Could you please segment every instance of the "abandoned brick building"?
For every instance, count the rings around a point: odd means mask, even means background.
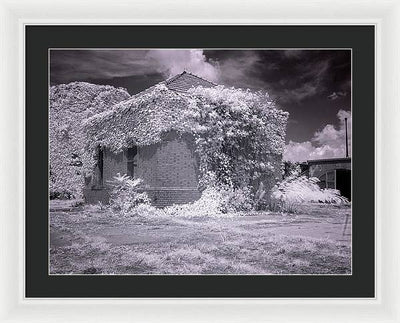
[[[157,85],[152,87],[113,107],[111,111],[103,113],[92,121],[95,125],[92,136],[99,138],[109,137],[110,131],[115,133],[109,141],[102,141],[102,148],[97,150],[97,165],[93,176],[86,178],[86,186],[83,192],[87,203],[94,203],[98,201],[107,202],[109,198],[110,188],[107,184],[118,173],[142,179],[146,185],[146,191],[151,199],[153,205],[160,207],[191,202],[197,200],[201,195],[198,188],[199,168],[199,161],[195,153],[193,137],[189,134],[183,134],[171,129],[170,124],[175,124],[175,128],[179,128],[182,112],[179,107],[180,98],[186,96],[188,90],[196,86],[213,87],[217,85],[187,72],[184,72],[160,83],[169,90],[165,91],[166,100],[171,101],[168,109],[149,94]],[[116,144],[127,131],[140,142],[135,142],[127,147],[120,147]],[[134,115],[128,122],[126,117],[121,117],[121,112],[130,113],[134,108]],[[280,170],[281,156],[276,161],[278,174]],[[118,152],[110,150],[108,146],[118,146]],[[107,124],[108,133],[104,133],[103,124]],[[121,126],[125,123],[129,123],[126,128],[121,130]],[[131,107],[134,100],[135,108]],[[141,107],[142,97],[144,102]]]

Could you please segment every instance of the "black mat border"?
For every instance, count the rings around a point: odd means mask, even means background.
[[[26,220],[25,224],[26,270],[25,289],[26,297],[230,297],[374,297],[375,246],[374,193],[374,167],[375,43],[375,26],[303,26],[93,26],[29,25],[25,27],[26,112]],[[47,275],[48,253],[48,203],[47,199],[48,181],[48,103],[48,48],[293,48],[353,48],[353,227],[353,274],[349,276],[51,276]]]

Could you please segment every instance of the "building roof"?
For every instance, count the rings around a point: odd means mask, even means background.
[[[199,86],[207,88],[217,86],[217,84],[204,79],[198,76],[185,71],[158,83],[140,92],[133,96],[134,97],[140,96],[153,90],[156,86],[160,85],[164,85],[170,90],[181,93],[187,93],[189,89]]]
[[[351,157],[346,157],[348,158],[336,158],[324,159],[308,160],[307,163],[310,164],[319,164],[336,163],[342,163],[351,162]]]
[[[216,86],[216,84],[206,80],[200,77],[185,71],[184,72],[168,79],[164,82],[168,89],[175,91],[182,92],[186,92],[191,88],[199,86],[206,87],[208,88]]]

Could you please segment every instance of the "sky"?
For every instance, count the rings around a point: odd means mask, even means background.
[[[303,161],[322,158],[345,157],[345,134],[344,119],[348,118],[349,154],[351,149],[351,50],[203,50],[199,49],[185,50],[108,50],[50,50],[50,81],[51,85],[80,81],[126,88],[131,95],[135,94],[167,78],[186,71],[222,85],[266,91],[273,97],[278,106],[290,114],[287,131],[284,159],[291,161]]]

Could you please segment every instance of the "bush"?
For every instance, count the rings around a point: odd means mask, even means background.
[[[239,188],[235,189],[227,185],[213,185],[215,186],[210,186],[203,190],[201,198],[195,202],[182,205],[175,205],[165,208],[165,214],[175,216],[194,217],[217,216],[229,215],[235,213],[246,211],[253,209],[253,202],[250,188]]]
[[[232,213],[236,212],[249,211],[254,208],[254,204],[252,196],[251,189],[248,187],[237,188],[233,188],[229,186],[223,186],[218,188],[218,191],[222,197],[221,204],[220,208],[223,213]]]
[[[273,187],[271,194],[271,202],[270,206],[272,210],[276,210],[294,213],[298,210],[300,205],[304,203],[321,203],[344,204],[348,204],[349,202],[346,198],[341,196],[339,191],[334,189],[321,189],[318,185],[319,180],[316,178],[308,178],[304,176],[297,177],[295,176],[290,176]]]
[[[113,214],[125,216],[138,216],[149,217],[168,216],[189,217],[218,216],[252,210],[254,206],[251,189],[246,187],[240,188],[233,188],[233,186],[217,184],[214,180],[215,176],[210,176],[206,184],[203,180],[203,185],[207,185],[203,191],[200,199],[192,203],[180,205],[175,205],[162,209],[158,209],[151,205],[147,193],[143,191],[143,181],[140,179],[132,179],[126,175],[121,175],[118,173],[110,183],[113,188],[110,195],[110,208]]]
[[[58,199],[63,200],[69,199],[73,199],[74,195],[73,196],[71,192],[65,190],[61,191],[55,191],[51,189],[50,190],[50,200]]]
[[[141,205],[150,205],[150,200],[146,192],[140,192],[143,188],[143,181],[140,179],[132,179],[126,175],[120,175],[119,172],[109,184],[113,187],[110,196],[110,207],[113,213],[126,216],[127,215],[133,215],[135,212],[135,208]]]
[[[221,184],[217,178],[217,175],[213,172],[209,171],[203,175],[199,183],[200,189],[203,189],[202,198],[206,199],[204,200],[215,198],[218,203],[218,209],[223,213],[228,213],[252,210],[255,204],[254,201],[254,195],[251,188],[246,186],[242,187],[234,187],[233,184]]]
[[[158,217],[163,215],[163,211],[162,209],[158,209],[155,207],[149,204],[143,204],[143,203],[136,206],[133,211],[136,216],[147,217]]]

